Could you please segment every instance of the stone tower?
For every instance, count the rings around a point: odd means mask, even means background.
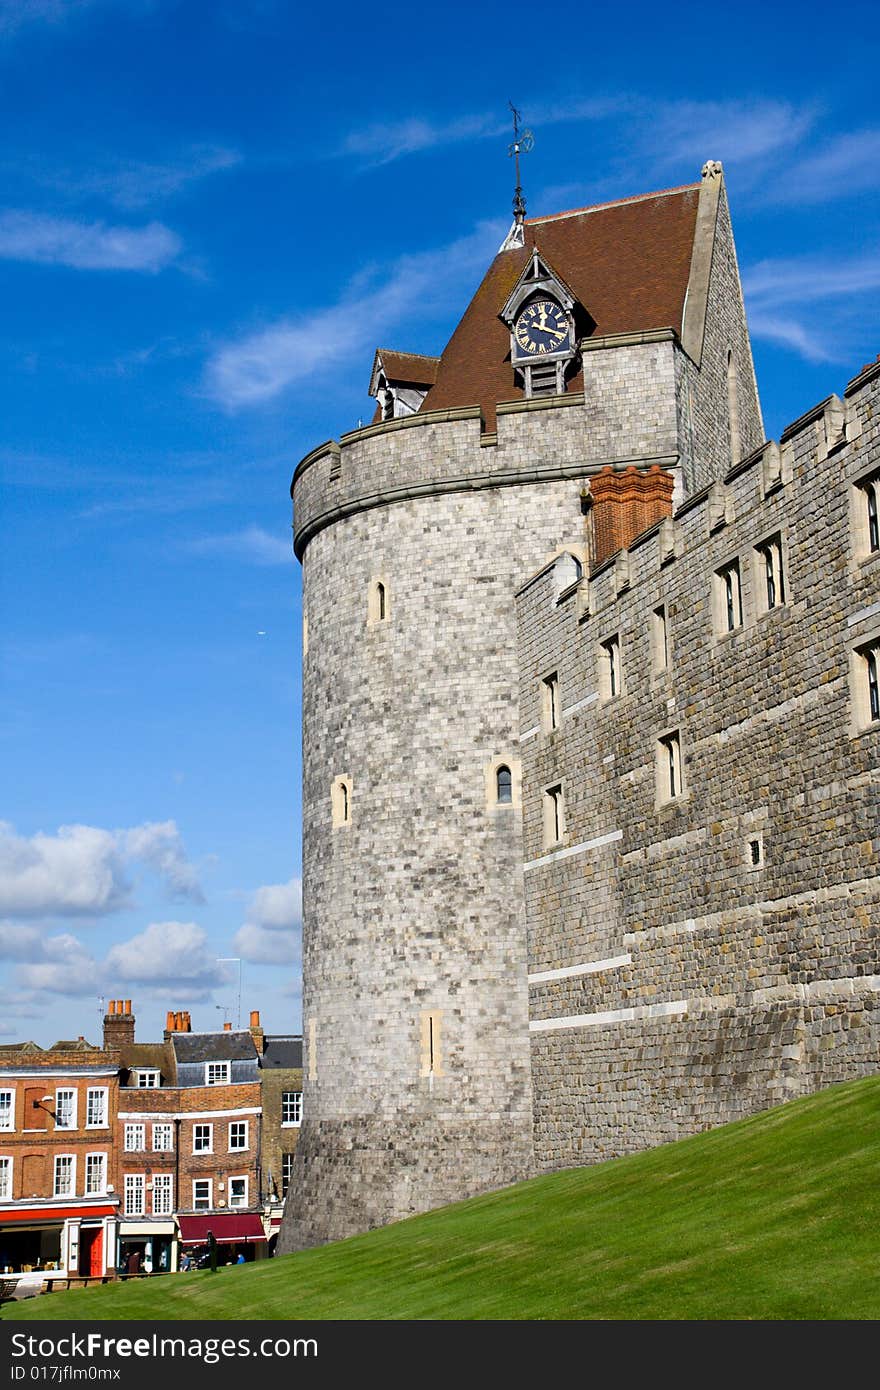
[[[370,384],[378,405],[373,424],[315,448],[296,468],[293,484],[295,550],[303,565],[304,1113],[279,1251],[296,1249],[347,1235],[523,1178],[534,1166],[520,768],[525,731],[519,715],[516,592],[525,578],[558,554],[558,587],[575,582],[589,562],[582,497],[590,478],[609,466],[671,478],[658,506],[709,485],[764,439],[721,168],[711,161],[696,185],[515,224],[439,359],[378,350]],[[552,679],[547,679],[543,718],[554,718]]]

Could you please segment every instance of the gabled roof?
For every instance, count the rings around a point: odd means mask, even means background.
[[[387,349],[378,348],[375,353],[370,381],[369,395],[375,394],[379,369],[383,370],[388,381],[418,386],[430,386],[435,382],[440,358],[412,353],[405,353]]]
[[[569,287],[595,323],[595,337],[669,327],[680,333],[694,240],[700,185],[696,184],[593,207],[526,220],[523,246],[499,251],[440,358],[436,379],[422,404],[421,411],[480,404],[489,430],[494,429],[495,404],[523,395],[514,383],[508,330],[498,316],[525,267],[535,246]],[[580,372],[566,384],[569,392],[584,389]]]
[[[176,1070],[174,1052],[170,1043],[132,1043],[120,1048],[120,1065],[127,1070],[146,1069],[159,1069],[166,1084],[173,1084]]]

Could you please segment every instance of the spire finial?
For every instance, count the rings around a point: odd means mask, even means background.
[[[513,202],[514,220],[514,226],[522,227],[525,219],[526,207],[521,188],[519,159],[520,153],[524,154],[530,152],[534,144],[534,138],[531,131],[527,129],[520,129],[521,115],[510,100],[508,104],[513,116],[514,140],[508,147],[508,157],[515,157],[516,185]]]

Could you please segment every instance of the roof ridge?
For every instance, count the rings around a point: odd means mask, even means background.
[[[402,349],[384,348],[380,347],[375,350],[378,353],[386,352],[401,356],[416,357],[431,361],[439,361],[439,356],[414,352]]]
[[[636,195],[632,195],[597,204],[526,219],[526,224],[531,225],[574,216],[578,216],[613,207],[693,190],[701,188],[699,183],[693,183]]]

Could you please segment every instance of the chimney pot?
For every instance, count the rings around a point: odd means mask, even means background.
[[[224,1021],[223,1027],[223,1031],[227,1031],[227,1032],[232,1030],[232,1026],[231,1021]]]
[[[131,1000],[124,1000],[124,1009],[121,1011],[126,1015],[131,1015]]]
[[[260,1015],[259,1010],[252,1010],[250,1013],[250,1028],[260,1028]]]

